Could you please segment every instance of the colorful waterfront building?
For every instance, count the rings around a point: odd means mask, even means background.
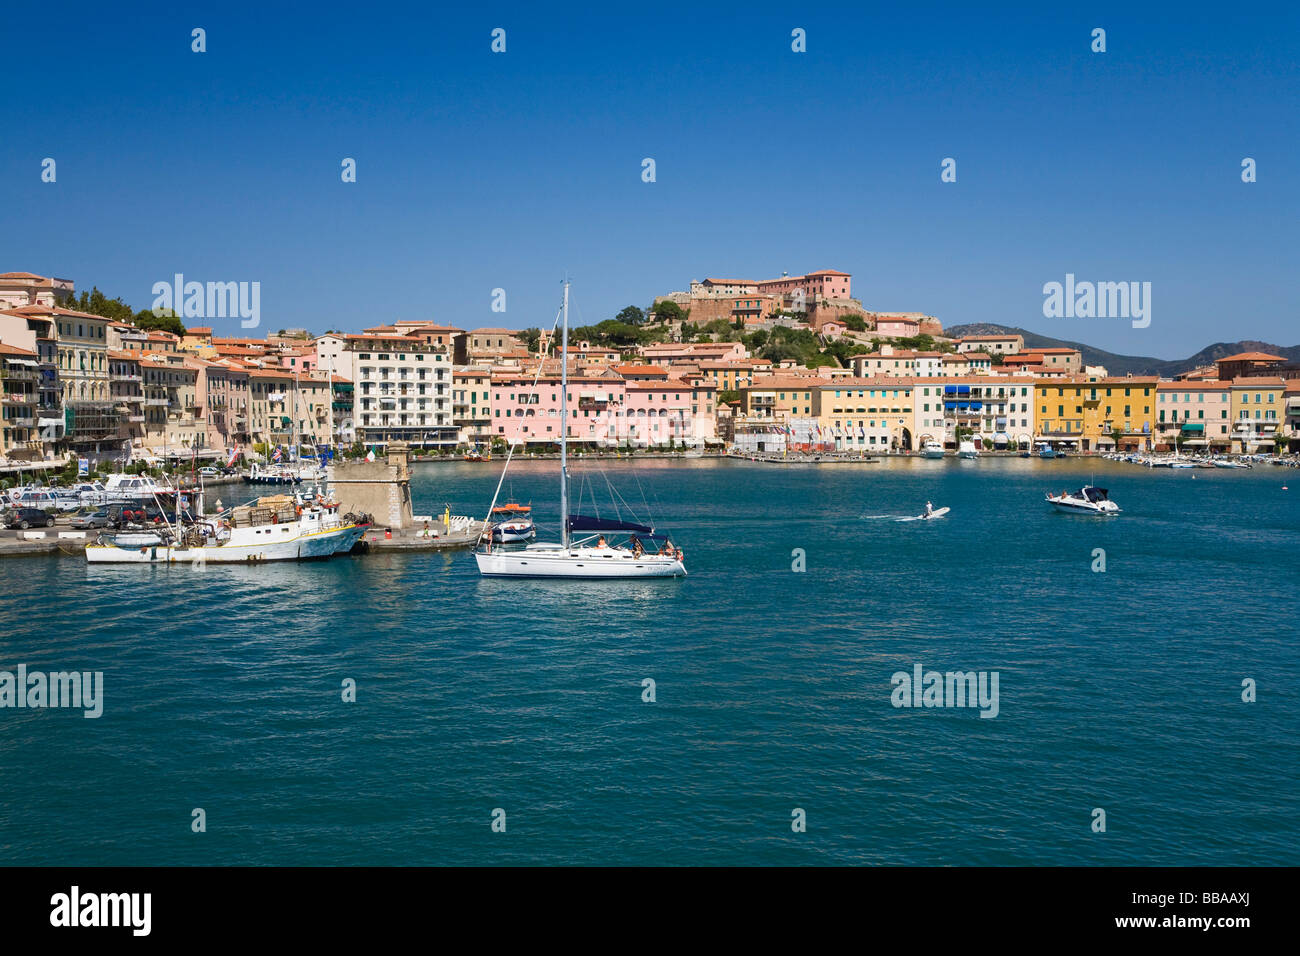
[[[923,442],[927,436],[955,448],[963,437],[981,443],[988,441],[995,447],[1003,447],[1010,443],[1029,444],[1034,436],[1035,379],[1027,376],[964,375],[939,382],[917,381],[914,386],[918,432]]]
[[[1037,440],[1079,451],[1091,451],[1151,449],[1153,442],[1158,377],[1089,378],[1074,375],[1055,378],[1042,378],[1035,381]]]
[[[1164,451],[1185,447],[1221,451],[1230,450],[1233,422],[1231,395],[1231,382],[1218,380],[1182,380],[1178,381],[1159,381],[1157,388],[1157,405],[1154,450]]]
[[[816,417],[816,405],[824,379],[813,377],[804,377],[785,375],[762,376],[740,389],[740,412],[746,419],[774,419],[784,421],[797,417]]]
[[[37,431],[37,409],[39,401],[38,383],[40,378],[38,352],[26,348],[0,343],[0,457],[9,458],[11,452],[21,452],[24,458],[42,458],[42,450]]]
[[[836,451],[861,453],[911,450],[914,446],[916,423],[914,394],[918,378],[871,377],[833,380],[820,385],[820,406],[815,405],[819,438],[832,444]]]
[[[1284,393],[1288,382],[1279,376],[1247,376],[1233,379],[1230,390],[1233,424],[1232,449],[1241,453],[1267,452],[1273,450],[1285,417]]]
[[[570,375],[567,402],[569,418],[567,423],[561,421],[561,381],[558,362],[548,361],[546,371],[538,378],[532,369],[494,370],[491,382],[491,436],[513,444],[538,446],[558,444],[565,426],[570,441],[588,442],[595,446],[615,446],[621,444],[619,432],[620,411],[625,410],[626,383],[614,373]]]

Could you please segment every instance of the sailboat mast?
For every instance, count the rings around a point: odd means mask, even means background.
[[[567,403],[567,363],[569,284],[567,277],[564,284],[561,362],[561,461],[560,480],[562,543],[565,549],[569,548],[570,539],[568,522],[567,471],[567,432],[568,426]]]

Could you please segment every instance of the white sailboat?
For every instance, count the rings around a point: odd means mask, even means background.
[[[568,423],[567,366],[569,283],[565,280],[562,312],[560,412],[561,428],[560,479],[561,539],[560,543],[532,541],[520,549],[493,545],[491,532],[481,536],[474,554],[481,575],[493,577],[569,578],[580,579],[674,577],[685,576],[684,555],[664,536],[656,534],[654,527],[569,513],[567,459]],[[498,495],[511,459],[509,454],[497,490]],[[624,543],[611,543],[606,539],[617,534]]]

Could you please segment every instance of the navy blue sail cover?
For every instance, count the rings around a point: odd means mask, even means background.
[[[580,515],[570,515],[569,520],[569,531],[615,532],[630,532],[646,534],[653,534],[654,528],[632,523]]]

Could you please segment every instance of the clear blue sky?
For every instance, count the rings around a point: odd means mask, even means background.
[[[0,269],[60,275],[148,308],[153,284],[178,272],[198,281],[260,281],[264,327],[354,328],[399,318],[519,328],[551,321],[564,272],[574,277],[575,322],[593,322],[707,276],[762,278],[826,267],[848,271],[866,308],[931,312],[948,325],[980,321],[1016,325],[1125,352],[1180,358],[1215,340],[1299,341],[1300,19],[1296,5],[1081,5],[1061,13],[1036,3],[990,11],[986,5],[734,5],[725,12],[658,2],[630,5],[509,6],[212,4],[183,11],[173,4],[12,5],[5,13]],[[1070,272],[1083,279],[1153,283],[1153,324],[1139,331],[1123,319],[1044,319],[1041,286]],[[491,28],[507,29],[507,53],[489,52]],[[191,28],[206,28],[208,52],[190,53]],[[358,183],[340,182],[342,158],[358,160]],[[958,182],[940,183],[942,158],[957,159]],[[1090,52],[1092,27],[1107,29],[1107,53]],[[1241,183],[1240,161],[1257,159],[1258,183]],[[806,29],[808,53],[790,52],[792,28]],[[57,184],[39,181],[45,156],[57,160]],[[507,313],[490,312],[493,288],[507,289]],[[641,182],[642,157],[656,159],[657,183]],[[211,323],[234,334],[237,321]]]

